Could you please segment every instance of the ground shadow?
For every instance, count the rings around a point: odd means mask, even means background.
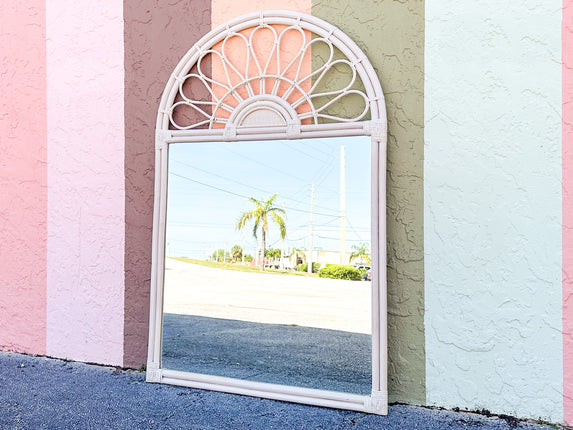
[[[371,390],[371,336],[366,334],[287,325],[257,323],[234,320],[175,314],[164,314],[163,337],[163,368],[256,381],[369,395]]]

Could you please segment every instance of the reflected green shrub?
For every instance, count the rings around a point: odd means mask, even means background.
[[[363,269],[359,269],[349,265],[327,264],[324,268],[320,269],[318,273],[319,277],[326,278],[338,279],[347,280],[354,280],[358,281],[361,280],[366,271]]]

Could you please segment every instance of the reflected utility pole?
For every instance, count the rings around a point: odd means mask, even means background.
[[[308,270],[307,268],[308,273],[312,273],[312,264],[313,242],[313,217],[314,195],[314,183],[311,188],[311,196],[310,213],[310,217],[309,240],[309,247],[307,260],[308,266]]]
[[[285,238],[281,237],[281,248],[280,265],[280,269],[283,270],[284,270],[284,254],[285,242]],[[285,211],[286,214],[286,207],[283,206],[283,210]]]
[[[345,212],[345,147],[341,145],[340,150],[340,264],[342,265],[346,264],[345,230],[346,219]]]

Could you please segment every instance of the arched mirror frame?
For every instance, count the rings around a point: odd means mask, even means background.
[[[163,383],[301,403],[381,414],[387,414],[387,353],[386,222],[386,174],[387,123],[383,92],[377,75],[365,55],[351,39],[338,29],[316,17],[289,11],[266,11],[236,18],[208,33],[183,57],[173,72],[166,86],[159,107],[156,126],[155,189],[148,359],[146,378],[148,382]],[[216,376],[170,370],[161,368],[163,299],[165,256],[165,237],[167,198],[168,153],[170,143],[180,143],[314,138],[315,137],[371,136],[371,168],[372,302],[372,392],[368,396],[248,381]],[[320,111],[311,109],[311,124],[303,124],[295,109],[271,94],[248,97],[224,120],[224,127],[216,128],[217,119],[211,113],[204,114],[209,128],[180,127],[173,121],[173,111],[178,103],[188,104],[196,110],[207,103],[214,112],[217,107],[213,100],[200,102],[187,99],[177,102],[181,84],[189,75],[191,69],[209,49],[230,36],[249,28],[267,28],[274,25],[285,26],[303,30],[328,42],[346,57],[346,63],[357,73],[364,86],[363,96],[370,116],[369,120],[339,118],[327,117],[329,123],[319,123]],[[274,125],[269,126],[268,116],[274,118]],[[248,126],[240,123],[248,117]],[[282,124],[276,122],[276,118],[283,118]],[[258,67],[263,75],[264,68]]]

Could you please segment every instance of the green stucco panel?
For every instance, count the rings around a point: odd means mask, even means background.
[[[388,136],[387,209],[388,253],[388,307],[389,401],[425,404],[425,375],[423,211],[424,37],[424,0],[351,0],[314,0],[312,4],[312,14],[338,27],[356,42],[369,58],[379,77],[386,99],[389,132]]]

